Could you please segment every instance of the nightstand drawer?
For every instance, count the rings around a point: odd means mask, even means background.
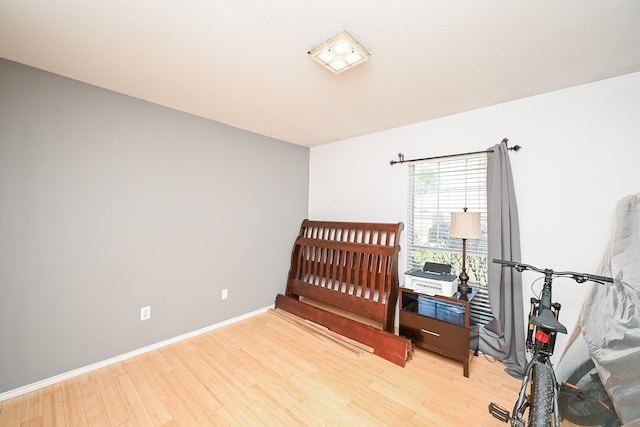
[[[407,312],[400,312],[401,319],[399,331],[400,335],[410,338],[415,344],[446,355],[455,356],[463,355],[469,351],[469,333],[468,329],[439,320]]]

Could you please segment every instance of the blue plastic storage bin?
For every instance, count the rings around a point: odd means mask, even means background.
[[[436,309],[436,318],[444,321],[450,323],[458,325],[464,325],[465,319],[465,308],[459,304],[454,303],[446,301],[438,301]]]
[[[436,318],[436,299],[426,296],[418,296],[418,314],[434,318]]]
[[[465,306],[456,302],[448,301],[429,296],[418,296],[418,314],[426,316],[454,324],[464,326],[465,322]]]

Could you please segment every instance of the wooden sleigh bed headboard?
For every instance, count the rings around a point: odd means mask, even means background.
[[[337,333],[372,347],[374,353],[401,366],[411,357],[411,341],[394,334],[395,311],[398,295],[398,280],[397,261],[399,249],[399,236],[402,229],[402,223],[387,224],[304,220],[293,248],[285,295],[277,295],[275,307],[320,324]]]

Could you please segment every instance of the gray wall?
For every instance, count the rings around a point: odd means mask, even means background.
[[[0,393],[119,355],[273,304],[276,293],[284,291],[292,245],[301,220],[307,216],[309,149],[261,136],[0,59]],[[152,319],[140,322],[140,306],[152,305]],[[221,301],[221,289],[229,288],[229,300]]]

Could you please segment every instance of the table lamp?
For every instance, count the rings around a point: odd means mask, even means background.
[[[463,212],[451,212],[451,219],[450,230],[449,234],[451,238],[462,238],[462,271],[459,276],[460,283],[458,289],[460,295],[460,299],[467,300],[467,295],[471,292],[471,288],[467,284],[469,277],[466,272],[466,239],[481,239],[480,212],[467,212],[466,206]]]

